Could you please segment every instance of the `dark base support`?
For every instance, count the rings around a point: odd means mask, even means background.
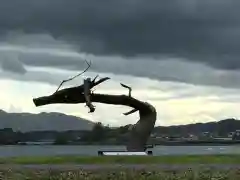
[[[140,152],[132,151],[134,152],[128,151],[98,151],[98,156],[146,156],[153,155],[153,152],[151,151],[144,151]]]

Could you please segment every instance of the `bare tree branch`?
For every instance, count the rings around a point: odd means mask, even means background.
[[[84,80],[84,94],[86,102],[86,106],[88,106],[90,110],[89,113],[91,113],[95,111],[95,108],[91,102],[90,97],[91,92],[90,91],[91,80],[92,79],[88,78]]]
[[[132,88],[122,83],[120,83],[122,87],[123,86],[125,88],[129,89],[129,97],[131,97],[131,94]]]
[[[138,111],[137,109],[132,109],[131,111],[124,113],[123,114],[127,116],[128,115],[132,114]]]
[[[82,92],[82,89],[78,89],[78,87],[73,87],[75,88],[69,88],[63,89],[54,94],[48,96],[44,96],[39,98],[35,98],[33,101],[36,106],[41,106],[51,104],[69,104],[86,103],[86,100],[84,94],[84,89]],[[141,111],[141,113],[146,114],[144,113],[149,113],[149,111],[153,111],[150,109],[150,105],[136,99],[135,98],[124,95],[117,95],[99,94],[95,93],[90,95],[90,101],[93,102],[97,102],[101,103],[119,105],[123,105],[128,106]]]
[[[73,77],[66,80],[63,80],[60,84],[55,92],[55,93],[58,92],[58,91],[63,84],[74,79],[83,74],[89,69],[91,65],[91,60],[88,64],[87,60],[84,61],[87,63],[88,67],[82,72],[78,74]]]
[[[127,144],[127,151],[146,151],[146,143],[154,127],[156,121],[157,113],[155,108],[150,104],[131,97],[131,91],[132,89],[128,86],[121,84],[124,87],[129,89],[129,96],[123,95],[117,95],[101,94],[91,93],[91,88],[111,78],[106,77],[101,79],[96,82],[96,76],[91,82],[90,78],[84,81],[83,85],[77,87],[67,88],[60,90],[53,94],[49,96],[45,96],[33,99],[35,106],[40,106],[52,104],[59,104],[61,103],[66,104],[70,104],[85,103],[90,108],[90,112],[95,110],[95,108],[92,104],[92,102],[103,103],[107,104],[120,105],[128,106],[134,109],[124,114],[126,115],[131,114],[137,111],[139,111],[140,118],[136,124],[130,127],[131,130],[129,140]]]
[[[104,82],[105,81],[111,79],[109,77],[105,77],[103,78],[102,78],[99,80],[95,82],[96,78],[94,78],[94,81],[93,79],[92,84],[94,84],[94,86],[98,86],[97,85]]]
[[[96,82],[95,81],[99,75],[96,75],[94,79],[93,78],[92,82]]]
[[[95,102],[108,104],[129,106],[139,111],[140,119],[135,125],[131,126],[130,136],[127,145],[127,151],[145,151],[146,143],[154,127],[156,120],[157,113],[155,108],[151,105],[147,103],[143,102],[131,97],[124,95],[118,95],[98,94],[94,94],[96,93],[90,95],[91,102]],[[61,103],[66,104],[70,104],[85,103],[86,101],[85,97],[83,92],[79,92],[76,87],[75,90],[71,89],[64,89],[60,91],[55,94],[48,96],[43,96],[32,100],[36,106],[41,106],[51,104],[57,104]]]
[[[122,83],[120,83],[122,87],[123,86],[125,88],[129,89],[129,97],[131,97],[131,94],[132,88]],[[132,109],[131,111],[124,113],[123,114],[127,116],[128,115],[132,114],[138,111],[137,109]]]

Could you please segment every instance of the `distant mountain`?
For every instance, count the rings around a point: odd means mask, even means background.
[[[22,113],[8,113],[0,109],[0,129],[11,128],[15,131],[20,131],[24,132],[31,131],[46,131],[51,130],[56,131],[79,130],[91,130],[94,125],[94,122],[81,118],[74,116],[67,115],[60,113],[42,113],[38,114]],[[166,126],[158,126],[154,128],[154,132],[161,134],[173,134],[171,135],[187,134],[191,133],[195,134],[199,134],[203,132],[208,132],[222,134],[226,134],[230,132],[234,132],[236,130],[240,130],[240,120],[232,119],[227,119],[216,122],[200,123],[184,125],[170,126],[164,127]]]
[[[240,120],[232,119],[227,119],[216,122],[200,123],[184,125],[175,126],[171,126],[165,127],[161,126],[155,127],[154,132],[156,132],[162,134],[176,134],[174,135],[181,134],[187,134],[191,133],[195,134],[199,134],[203,132],[206,132],[217,133],[220,135],[224,135],[230,132],[233,132],[237,130],[240,130]]]
[[[0,110],[0,129],[7,128],[11,128],[15,131],[19,130],[20,131],[24,132],[31,131],[36,131],[53,130],[57,131],[74,130],[91,130],[94,124],[94,123],[88,120],[81,118],[73,116],[66,115],[61,113],[42,113],[38,114],[22,113],[8,113],[4,111]]]

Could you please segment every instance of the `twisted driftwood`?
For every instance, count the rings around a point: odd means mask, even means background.
[[[139,110],[140,119],[131,129],[129,140],[127,144],[127,151],[145,151],[145,146],[148,139],[155,125],[156,117],[157,116],[156,109],[150,104],[136,99],[131,96],[131,88],[123,84],[120,84],[124,87],[129,89],[129,95],[115,95],[101,94],[93,93],[91,90],[93,87],[98,85],[111,78],[106,77],[101,79],[96,81],[97,76],[92,80],[89,78],[84,81],[83,85],[71,88],[67,88],[57,91],[51,95],[37,98],[33,99],[35,106],[40,106],[52,104],[69,104],[86,103],[91,113],[95,111],[95,107],[93,106],[92,102],[104,103],[106,104],[121,105],[128,106],[134,109],[124,114],[124,115],[128,115],[133,113]]]

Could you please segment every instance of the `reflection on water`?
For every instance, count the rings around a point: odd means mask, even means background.
[[[75,145],[68,146],[64,146],[42,145],[27,145],[25,146],[0,146],[0,157],[23,156],[37,156],[72,155],[96,156],[99,150],[106,151],[120,151],[125,150],[125,146],[73,146]],[[153,151],[153,155],[192,155],[197,154],[195,155],[214,154],[240,154],[240,146],[156,146],[152,149],[148,149]]]

